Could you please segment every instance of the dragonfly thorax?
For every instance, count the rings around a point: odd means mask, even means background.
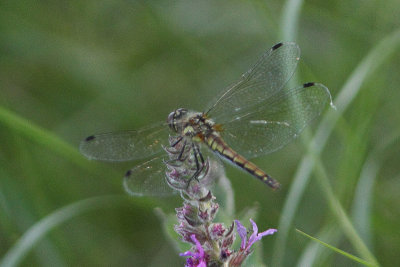
[[[180,108],[170,113],[168,117],[167,122],[170,128],[174,131],[178,133],[179,135],[192,137],[200,135],[203,136],[208,135],[212,131],[212,127],[215,123],[210,119],[208,119],[204,113],[193,111],[188,110],[183,108]]]

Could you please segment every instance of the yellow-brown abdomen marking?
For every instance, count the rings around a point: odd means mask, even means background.
[[[254,171],[256,175],[260,177],[265,176],[265,173],[261,170],[258,168]]]
[[[247,161],[244,166],[245,169],[246,167],[246,169],[254,171],[255,174],[258,169],[258,167],[254,164],[248,161]]]
[[[245,163],[249,162],[243,157],[236,153],[236,155],[234,156],[232,160],[234,160],[232,161],[238,165],[238,166],[243,167],[244,167]]]
[[[225,149],[223,155],[229,159],[230,159],[232,160],[235,155],[235,153],[230,149]]]
[[[215,140],[214,138],[209,138],[208,140],[207,138],[207,143],[209,147],[213,147],[212,146]]]
[[[212,141],[211,149],[215,151],[218,145],[219,145],[217,141],[214,139],[213,143]]]
[[[223,152],[225,148],[224,145],[220,144],[218,144],[216,148],[217,151],[222,155],[223,155]]]
[[[269,176],[263,171],[253,163],[247,160],[247,159],[240,155],[232,149],[218,136],[211,135],[205,138],[205,143],[213,150],[239,167],[245,170],[249,173],[255,177],[259,179],[274,189],[280,188],[280,184],[275,180]]]

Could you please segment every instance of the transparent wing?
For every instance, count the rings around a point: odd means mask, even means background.
[[[290,42],[285,43],[279,43],[275,45],[261,57],[261,59],[246,73],[242,77],[240,81],[231,87],[221,95],[207,113],[210,117],[214,118],[217,123],[223,123],[233,116],[237,116],[247,111],[246,110],[272,96],[284,86],[292,76],[296,68],[300,55],[300,50],[297,44]]]
[[[288,90],[282,90],[265,101],[253,107],[251,111],[236,117],[223,125],[222,136],[227,143],[229,145],[244,156],[250,158],[267,154],[279,149],[298,136],[305,126],[322,112],[327,103],[331,102],[331,96],[328,89],[324,85],[316,83],[307,83],[302,86]]]
[[[162,157],[157,157],[133,168],[127,172],[124,178],[124,187],[129,194],[137,196],[166,196],[174,194],[176,192],[167,184],[165,176],[166,167]]]
[[[166,123],[159,123],[149,127],[134,131],[126,131],[93,135],[88,137],[80,143],[80,150],[83,155],[90,159],[96,160],[113,161],[125,161],[144,158],[151,156],[162,151],[162,144],[168,144],[168,135],[169,129]]]

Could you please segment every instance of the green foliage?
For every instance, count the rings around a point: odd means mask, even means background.
[[[305,233],[297,229],[296,230],[296,231],[310,239],[319,243],[335,252],[336,252],[354,261],[364,265],[367,266],[373,267],[374,266],[378,266],[375,264],[373,264],[359,258],[346,252],[336,248],[324,242]]]
[[[195,1],[17,1],[3,1],[0,12],[0,252],[2,263],[11,257],[23,266],[109,265],[160,266],[176,266],[185,262],[162,232],[173,224],[167,215],[162,225],[152,209],[160,206],[166,215],[181,204],[179,197],[157,199],[124,197],[122,177],[126,170],[139,162],[112,164],[89,162],[79,154],[77,149],[80,139],[94,133],[138,128],[149,123],[165,119],[168,113],[179,106],[202,110],[218,91],[236,80],[267,49],[279,41],[296,41],[303,51],[296,78],[299,82],[318,81],[330,88],[337,110],[330,109],[303,134],[302,143],[298,140],[281,151],[257,160],[257,164],[282,183],[282,189],[274,193],[249,176],[227,165],[227,173],[235,193],[235,204],[229,198],[223,199],[226,212],[220,216],[227,221],[233,210],[242,210],[258,201],[257,224],[279,229],[274,236],[263,241],[263,251],[254,252],[273,266],[350,266],[353,261],[324,247],[308,242],[292,229],[299,228],[331,245],[376,265],[400,267],[398,227],[400,223],[399,171],[400,95],[400,36],[398,20],[400,5],[397,0],[363,2],[355,1]],[[118,194],[122,199],[107,196]]]

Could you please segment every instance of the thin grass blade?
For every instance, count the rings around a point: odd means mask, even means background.
[[[59,209],[39,221],[23,234],[21,238],[16,242],[14,246],[9,249],[0,262],[0,267],[6,267],[17,266],[34,246],[38,242],[55,227],[59,226],[72,218],[93,210],[115,207],[117,205],[128,204],[127,197],[117,196],[102,196],[100,197],[95,197],[79,201]]]
[[[317,242],[330,249],[358,263],[363,264],[363,265],[373,267],[378,265],[373,264],[362,259],[344,251],[339,249],[324,242],[320,240],[305,233],[298,229],[296,229],[297,232],[310,239]]]

